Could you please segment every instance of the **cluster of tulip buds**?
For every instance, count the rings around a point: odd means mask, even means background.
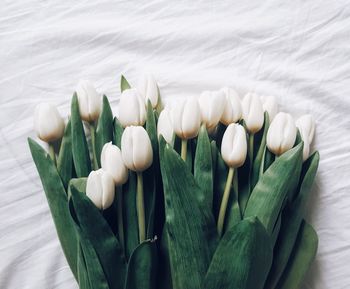
[[[260,96],[254,93],[247,93],[242,99],[234,89],[226,87],[217,91],[203,91],[198,98],[194,96],[177,102],[173,107],[167,106],[159,113],[157,128],[158,136],[162,135],[168,144],[174,145],[175,135],[181,139],[181,158],[186,161],[188,140],[197,138],[201,125],[206,126],[209,135],[216,135],[220,122],[225,128],[221,142],[221,154],[224,161],[229,168],[226,185],[220,208],[217,226],[219,234],[221,234],[231,187],[235,170],[244,164],[247,156],[253,152],[254,135],[261,130],[264,124],[264,112],[268,113],[270,121],[266,142],[268,150],[277,157],[292,148],[296,140],[298,130],[304,143],[303,160],[307,159],[310,153],[310,146],[313,140],[315,128],[314,121],[310,115],[304,115],[295,121],[289,113],[279,112],[276,97],[270,96]],[[95,151],[93,146],[94,164],[95,170],[88,175],[86,194],[99,209],[104,210],[112,204],[116,193],[115,189],[126,183],[128,179],[128,170],[136,172],[138,178],[137,201],[140,241],[144,240],[145,236],[144,211],[142,181],[142,172],[151,166],[153,161],[153,153],[150,139],[144,127],[146,120],[146,106],[149,101],[155,110],[160,101],[157,83],[152,75],[147,75],[141,78],[136,88],[125,89],[120,96],[118,120],[124,128],[120,148],[110,143],[106,143],[102,150],[100,162],[102,169],[98,169]],[[55,155],[52,144],[63,136],[65,124],[56,107],[49,104],[41,104],[35,109],[34,123],[37,134],[40,139],[50,144],[50,154],[54,160]],[[76,90],[81,118],[90,126],[91,138],[94,137],[96,122],[101,111],[102,99],[90,81],[80,81]]]

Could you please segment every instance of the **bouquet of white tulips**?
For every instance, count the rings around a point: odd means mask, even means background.
[[[310,153],[315,127],[312,116],[304,115],[295,122],[290,114],[278,111],[276,97],[262,97],[250,92],[241,99],[234,89],[226,88],[216,91],[205,91],[198,97],[193,97],[163,108],[157,83],[152,75],[143,77],[134,89],[122,75],[118,118],[114,117],[107,96],[101,97],[90,82],[81,80],[72,99],[70,116],[66,124],[55,107],[49,104],[40,104],[35,111],[35,129],[39,138],[48,144],[48,151],[32,139],[28,140],[33,159],[38,170],[62,247],[69,265],[81,289],[226,289],[291,289],[299,287],[316,254],[318,242],[316,231],[304,219],[308,196],[317,171],[319,156],[318,152]]]

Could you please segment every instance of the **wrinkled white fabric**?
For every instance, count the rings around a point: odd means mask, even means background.
[[[276,1],[120,1],[95,1],[39,0],[17,1],[2,0],[0,4],[0,246],[0,288],[5,289],[63,289],[77,288],[62,253],[37,172],[31,158],[26,140],[27,136],[35,136],[32,117],[35,105],[43,101],[52,101],[63,115],[68,116],[71,97],[79,79],[91,79],[99,92],[108,95],[116,114],[119,97],[119,77],[122,72],[133,85],[144,71],[153,73],[159,84],[162,97],[169,102],[192,95],[198,95],[204,90],[215,90],[225,86],[233,87],[242,96],[249,91],[264,95],[277,95],[280,109],[292,114],[296,119],[307,112],[313,115],[317,126],[313,149],[317,148],[321,155],[320,167],[313,190],[307,220],[317,228],[320,240],[317,257],[303,285],[304,289],[350,288],[350,277],[348,263],[350,259],[350,65],[350,9],[347,0],[331,1]]]

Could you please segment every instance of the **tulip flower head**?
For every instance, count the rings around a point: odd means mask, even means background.
[[[121,141],[121,145],[122,157],[126,167],[133,171],[140,172],[145,170],[150,167],[153,161],[153,152],[150,139],[145,129],[141,126],[128,126],[124,131],[122,135]]]
[[[157,132],[158,138],[161,134],[163,136],[167,143],[172,144],[174,140],[174,133],[172,117],[171,112],[168,108],[164,108],[161,112],[158,119],[157,128]]]
[[[269,150],[273,153],[278,156],[282,154],[292,148],[295,142],[296,138],[297,130],[293,119],[291,115],[283,112],[279,112],[272,121],[267,133],[267,146]]]
[[[246,132],[243,126],[233,123],[227,127],[222,139],[221,150],[222,157],[228,167],[233,168],[237,168],[243,165],[245,161],[247,153],[247,141]]]
[[[238,94],[234,89],[226,87],[220,90],[223,91],[225,95],[225,104],[223,113],[220,120],[223,124],[228,125],[232,123],[234,123],[240,120],[242,116],[242,108],[240,99]]]
[[[225,107],[225,95],[223,91],[205,91],[201,93],[199,99],[199,103],[201,114],[201,120],[206,126],[209,132],[211,132],[215,129],[221,118]]]
[[[64,121],[58,111],[56,107],[48,103],[40,103],[36,108],[34,114],[34,128],[37,134],[40,139],[46,142],[52,142],[62,138],[64,131],[65,126]]]
[[[102,169],[95,171],[91,171],[87,179],[86,192],[87,197],[93,202],[98,209],[104,210],[111,206],[114,200],[115,196],[115,185],[112,176],[107,172]]]
[[[127,89],[122,92],[120,97],[119,110],[119,121],[123,127],[132,126],[141,126],[145,124],[146,118],[146,114],[145,101],[140,94],[137,89]]]
[[[263,106],[263,110],[267,112],[268,111],[270,123],[278,112],[278,107],[277,98],[274,96],[270,95],[268,96],[261,96],[261,98]]]
[[[159,95],[158,88],[157,84],[153,75],[149,74],[144,74],[138,81],[138,83],[137,87],[141,96],[143,96],[146,104],[149,99],[151,103],[153,108],[157,108],[156,107],[158,103]]]
[[[261,101],[258,95],[253,93],[247,93],[244,97],[242,103],[242,109],[243,117],[245,121],[248,132],[253,134],[257,132],[262,128],[264,121],[264,113]]]
[[[303,158],[304,162],[309,156],[310,152],[310,146],[313,140],[315,131],[315,123],[313,117],[310,115],[305,115],[301,117],[296,121],[296,127],[299,129],[301,137],[304,142],[303,153]]]
[[[198,101],[196,97],[191,97],[177,104],[173,111],[173,125],[176,135],[182,139],[189,139],[193,138],[197,136],[200,128],[201,120],[201,114],[199,105]]]
[[[102,149],[101,156],[101,165],[102,169],[110,174],[113,178],[114,182],[116,186],[119,186],[127,182],[128,176],[128,170],[123,161],[121,151],[117,146],[112,144],[112,142],[109,142],[104,145]]]
[[[81,119],[90,123],[91,123],[97,120],[100,114],[102,107],[102,99],[91,82],[86,80],[81,80],[78,84],[76,89],[76,93],[78,98],[79,108]]]

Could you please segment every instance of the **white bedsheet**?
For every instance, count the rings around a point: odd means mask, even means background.
[[[32,116],[35,105],[42,101],[49,101],[57,105],[64,116],[68,114],[71,95],[78,80],[85,77],[94,81],[99,91],[108,95],[116,112],[119,95],[119,77],[122,72],[133,84],[143,71],[150,71],[157,77],[165,101],[200,93],[203,89],[216,89],[228,85],[236,88],[242,95],[249,90],[278,96],[281,109],[290,112],[296,117],[309,112],[316,118],[317,129],[314,147],[320,151],[321,161],[307,219],[316,227],[320,238],[318,255],[305,281],[303,288],[321,289],[334,288],[350,288],[350,116],[350,7],[348,1],[276,1],[119,1],[47,1],[41,0],[15,1],[3,0],[0,4],[0,219],[0,289],[30,289],[77,288],[61,251],[39,178],[29,153],[26,138],[33,135]]]

